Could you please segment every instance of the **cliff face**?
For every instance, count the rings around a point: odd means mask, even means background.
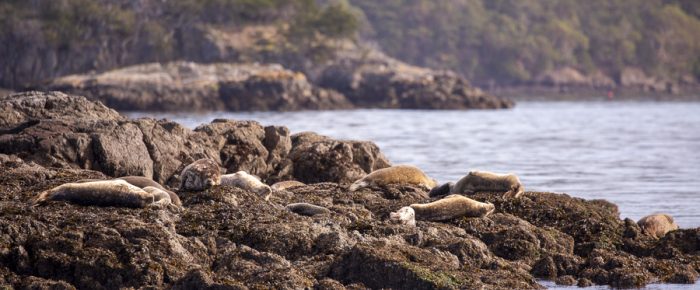
[[[620,219],[616,205],[600,200],[588,201],[561,194],[528,191],[519,199],[507,200],[494,193],[478,193],[471,198],[494,203],[497,212],[485,218],[461,218],[444,222],[419,221],[415,227],[389,223],[389,213],[409,204],[433,201],[424,189],[400,184],[349,192],[347,184],[367,172],[388,166],[388,162],[372,142],[340,141],[310,133],[290,135],[286,128],[274,126],[263,127],[254,122],[217,120],[191,131],[173,122],[146,119],[128,120],[98,103],[62,94],[27,93],[0,99],[0,107],[7,112],[18,111],[0,125],[0,251],[0,286],[20,288],[95,288],[140,287],[187,289],[308,288],[330,289],[365,288],[455,289],[460,288],[539,289],[536,277],[553,279],[562,284],[604,284],[620,287],[637,287],[658,281],[670,283],[695,283],[700,269],[699,241],[700,229],[683,229],[671,232],[658,241],[642,234],[636,222]],[[180,210],[148,208],[144,209],[80,206],[59,201],[43,206],[31,206],[29,201],[40,191],[85,178],[103,179],[125,174],[150,174],[160,181],[174,181],[179,168],[199,156],[219,160],[229,173],[241,169],[260,175],[266,182],[294,178],[309,184],[274,193],[267,202],[258,194],[232,187],[217,186],[202,192],[177,191],[184,207]],[[328,208],[331,212],[311,217],[298,215],[284,209],[284,205],[303,201]],[[44,104],[70,104],[65,115],[55,114],[64,109]],[[81,108],[104,112],[100,119]],[[22,113],[42,106],[44,110],[35,114]]]

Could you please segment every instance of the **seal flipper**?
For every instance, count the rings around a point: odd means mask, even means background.
[[[362,179],[360,179],[352,184],[349,188],[350,191],[355,191],[368,186],[370,184]]]

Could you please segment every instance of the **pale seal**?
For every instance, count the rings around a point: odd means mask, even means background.
[[[428,190],[429,190],[436,186],[437,182],[433,179],[429,178],[425,173],[415,166],[409,165],[398,165],[376,170],[356,181],[350,186],[349,190],[354,191],[369,186],[379,186],[391,184],[410,184],[423,187]]]
[[[398,224],[408,225],[411,226],[416,226],[415,213],[414,209],[409,206],[406,207],[401,207],[398,211],[390,213],[390,222]]]
[[[287,181],[281,181],[274,184],[270,187],[274,190],[285,190],[287,189],[307,185],[303,183],[298,181],[293,180],[289,180]]]
[[[124,180],[133,185],[139,187],[143,189],[149,186],[157,188],[167,193],[170,197],[172,204],[177,206],[181,206],[182,204],[177,194],[167,189],[157,182],[149,178],[141,176],[124,176],[116,179]]]
[[[218,164],[214,160],[203,158],[205,159],[200,159],[190,164],[183,169],[180,175],[181,181],[180,190],[199,191],[205,190],[213,186],[221,184],[221,170]]]
[[[268,200],[272,192],[271,188],[267,185],[260,181],[260,180],[257,176],[251,175],[244,171],[239,171],[233,174],[221,175],[221,185],[225,185],[237,187],[241,188],[245,190],[251,191],[263,196],[266,201]]]
[[[490,214],[495,210],[495,206],[491,203],[484,203],[462,196],[463,195],[452,194],[433,202],[425,204],[411,204],[410,206],[415,212],[416,218],[420,220],[437,221],[445,221],[462,217],[484,217]]]
[[[513,174],[500,174],[484,171],[470,171],[467,175],[458,181],[452,188],[450,193],[457,194],[463,193],[470,194],[482,191],[505,192],[503,197],[508,198],[517,198],[524,193],[524,188],[518,177]]]
[[[327,208],[307,203],[293,203],[286,205],[286,209],[294,213],[301,215],[307,216],[311,216],[323,214],[329,214],[331,211]]]
[[[77,204],[84,205],[109,206],[140,208],[151,206],[161,207],[171,204],[170,196],[165,192],[154,187],[146,187],[146,189],[142,189],[123,180],[107,180],[103,181],[95,181],[79,183],[67,183],[56,187],[52,189],[41,192],[32,202],[36,205],[40,205],[50,201],[66,201]]]
[[[671,216],[667,214],[653,214],[642,218],[637,222],[643,233],[658,239],[662,237],[667,233],[671,231],[679,229],[679,227]]]

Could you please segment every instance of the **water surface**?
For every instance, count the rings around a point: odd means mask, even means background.
[[[700,227],[700,221],[700,130],[700,103],[620,102],[521,102],[512,110],[481,111],[378,110],[232,113],[222,112],[201,114],[129,113],[131,117],[149,116],[174,120],[192,128],[217,118],[256,120],[265,125],[286,125],[292,132],[313,131],[336,138],[371,140],[377,143],[387,157],[395,164],[407,163],[416,165],[441,182],[455,181],[472,169],[517,173],[528,190],[559,192],[588,199],[606,199],[619,205],[621,216],[636,220],[647,214],[665,212],[673,215],[681,227]]]

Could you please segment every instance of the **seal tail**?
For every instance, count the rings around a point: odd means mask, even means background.
[[[503,194],[503,198],[518,198],[524,193],[524,189],[522,185],[520,184],[517,185],[507,192]]]
[[[355,191],[365,187],[369,185],[366,181],[362,180],[359,180],[355,182],[349,187],[350,192],[351,191]]]

